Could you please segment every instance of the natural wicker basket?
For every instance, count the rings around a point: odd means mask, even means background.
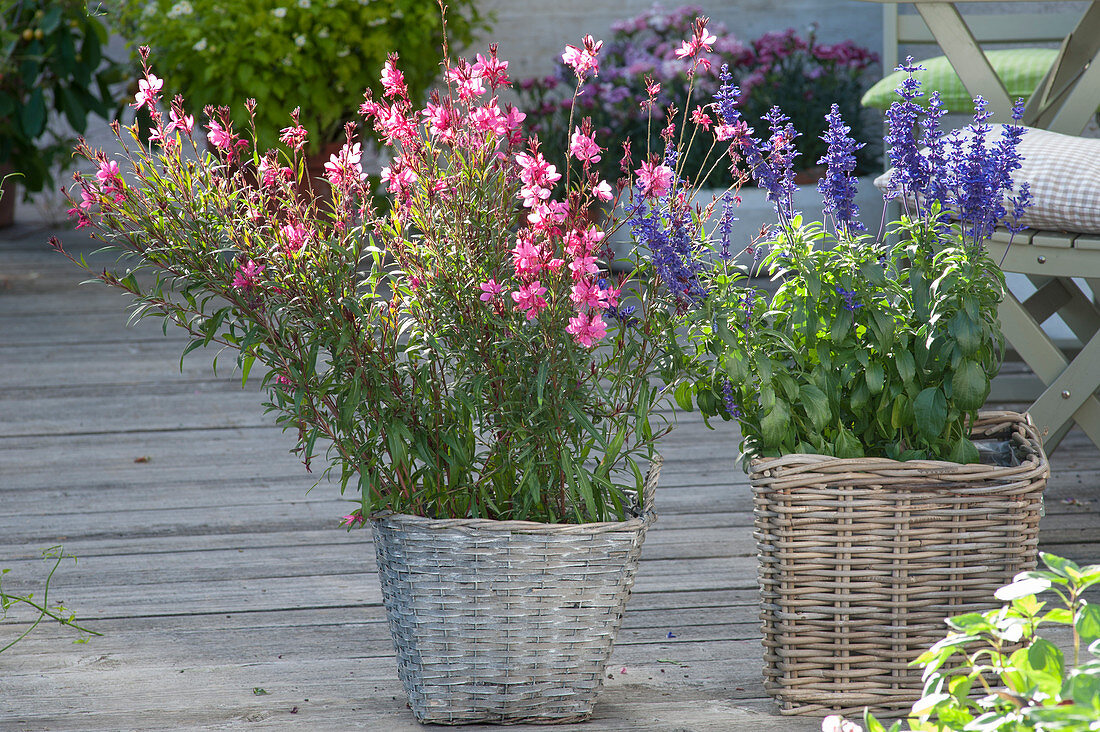
[[[1038,436],[1027,417],[1011,412],[983,412],[974,428],[974,438],[1001,437],[1009,440],[1020,464],[1009,467],[929,461],[899,462],[887,459],[847,459],[801,454],[755,460],[751,472],[762,603],[765,687],[786,714],[811,714],[829,711],[858,714],[866,705],[881,713],[909,706],[921,695],[921,672],[908,664],[946,633],[945,617],[997,606],[993,593],[1017,573],[1035,567],[1042,496],[1050,470]]]
[[[559,723],[583,721],[590,716],[631,591],[646,530],[654,520],[652,497],[660,470],[659,459],[651,465],[636,517],[622,522],[563,524],[469,519],[437,520],[398,514],[381,514],[371,520],[385,607],[396,650],[399,675],[419,723]]]

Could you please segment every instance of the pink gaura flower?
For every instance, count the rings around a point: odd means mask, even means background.
[[[159,93],[163,86],[163,80],[157,77],[150,72],[144,79],[139,80],[139,89],[132,104],[135,110],[139,110],[145,106],[149,106],[150,110],[154,110],[159,99]]]
[[[661,89],[661,85],[657,82],[650,78],[646,78],[646,85],[647,95],[650,97],[654,97],[659,93]]]
[[[381,180],[387,184],[387,190],[402,199],[407,198],[413,185],[418,179],[416,173],[406,165],[403,158],[398,158],[393,161],[395,165],[384,167],[381,172]]]
[[[539,230],[547,231],[559,224],[563,223],[568,216],[569,210],[569,203],[557,201],[551,199],[533,207],[527,218],[528,222],[534,227]]]
[[[574,258],[568,265],[574,281],[578,281],[593,276],[599,272],[599,267],[596,263],[595,256],[587,255]]]
[[[693,35],[690,41],[684,40],[680,47],[674,54],[679,58],[694,57],[704,50],[708,52],[713,50],[712,45],[717,41],[717,37],[706,30],[707,18],[699,18],[695,21]]]
[[[457,116],[453,109],[445,104],[436,104],[429,102],[420,113],[426,118],[429,125],[429,131],[431,135],[448,142],[454,140],[454,130],[457,120]]]
[[[503,136],[507,131],[506,119],[497,106],[495,98],[489,104],[472,109],[469,116],[470,126],[477,132],[491,132],[496,135]]]
[[[691,118],[693,122],[705,130],[709,130],[713,122],[712,118],[706,113],[702,107],[696,107],[692,112]]]
[[[294,174],[292,169],[288,167],[281,167],[267,158],[260,160],[259,171],[261,178],[261,184],[265,187],[272,187],[278,184],[281,179],[288,180],[292,179]]]
[[[415,120],[409,119],[405,113],[407,107],[402,103],[390,105],[377,105],[375,111],[375,128],[385,136],[385,145],[392,146],[398,142],[404,142],[416,138],[417,132]]]
[[[600,180],[592,189],[592,195],[599,200],[606,202],[611,201],[614,197],[612,189],[608,182],[604,180]]]
[[[536,280],[520,287],[518,291],[510,294],[515,303],[514,310],[519,311],[525,311],[527,320],[533,320],[539,312],[549,306],[543,296],[547,290]]]
[[[574,229],[565,236],[565,249],[571,257],[584,257],[592,254],[599,243],[605,236],[605,232],[598,227],[594,225],[585,230]]]
[[[467,101],[486,92],[480,75],[476,74],[471,66],[464,60],[460,60],[458,65],[447,70],[447,78],[449,82],[456,84],[459,96],[462,101]]]
[[[507,138],[509,143],[515,145],[519,144],[523,138],[523,129],[522,124],[527,115],[517,108],[510,104],[506,106],[505,125],[507,129]]]
[[[258,286],[259,278],[265,267],[254,262],[250,258],[245,264],[239,265],[232,279],[232,287],[243,292],[249,292]]]
[[[577,159],[587,163],[598,163],[602,158],[600,153],[602,149],[596,143],[593,135],[586,135],[582,133],[579,127],[576,127],[570,139],[570,153]]]
[[[117,162],[110,160],[100,160],[98,169],[96,173],[96,178],[102,188],[114,188],[116,183],[121,184],[120,170]]]
[[[656,198],[666,195],[672,186],[674,175],[673,171],[667,165],[644,162],[641,167],[635,171],[639,179],[642,195],[651,198]]]
[[[561,57],[564,63],[573,69],[578,79],[583,79],[590,71],[594,76],[598,76],[599,70],[598,54],[603,45],[603,41],[595,41],[591,35],[585,35],[580,48],[570,45],[566,46]]]
[[[397,54],[391,54],[384,65],[381,76],[381,81],[383,88],[383,95],[390,97],[397,97],[404,98],[408,96],[407,88],[403,74],[396,66]]]
[[[172,108],[169,113],[171,118],[165,129],[165,135],[170,134],[176,130],[180,130],[190,138],[193,130],[195,119],[193,115],[187,115],[182,113],[182,109],[178,114],[176,109]]]
[[[606,326],[599,312],[593,311],[589,313],[579,313],[569,320],[569,324],[566,329],[581,346],[590,347],[606,336]]]
[[[590,278],[584,278],[574,282],[570,295],[570,299],[578,309],[585,308],[595,309],[603,307],[600,288],[594,280]]]
[[[236,137],[228,130],[224,128],[216,121],[212,120],[207,126],[208,133],[207,138],[212,145],[221,150],[232,151],[236,142]]]
[[[285,240],[285,251],[290,254],[294,254],[298,252],[309,243],[312,238],[312,232],[305,224],[299,223],[294,224],[287,224],[280,227],[280,232]]]
[[[357,524],[361,525],[365,523],[365,520],[362,514],[361,510],[356,510],[350,514],[342,517],[342,519],[339,525],[349,527],[347,528],[352,528]]]
[[[472,74],[487,81],[493,89],[503,85],[509,85],[510,81],[507,74],[508,62],[498,60],[496,56],[496,45],[491,45],[490,50],[490,57],[486,58],[480,52],[476,56],[476,61],[471,68]]]
[[[296,125],[287,127],[281,129],[279,139],[283,144],[294,150],[301,150],[305,143],[308,135],[308,131],[300,125]]]
[[[494,279],[490,279],[478,285],[482,291],[479,299],[484,302],[495,301],[500,295],[503,289],[501,284]]]
[[[516,274],[522,277],[528,277],[537,275],[543,265],[544,253],[540,245],[531,238],[530,230],[525,230],[517,240],[516,246],[511,251],[513,258],[513,262]]]
[[[356,142],[351,144],[345,143],[337,154],[330,155],[330,160],[324,164],[325,175],[332,186],[347,189],[353,184],[361,181],[366,178],[366,174],[362,171],[361,160],[362,152],[360,143]]]

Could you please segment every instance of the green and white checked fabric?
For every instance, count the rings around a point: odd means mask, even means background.
[[[1071,136],[1028,127],[1018,146],[1022,167],[1013,173],[1013,181],[1016,188],[1025,182],[1030,184],[1033,203],[1024,213],[1021,223],[1032,229],[1078,233],[1100,234],[1100,139]],[[1001,137],[1001,125],[992,125],[992,131],[987,137],[987,144],[995,144]],[[874,185],[885,192],[892,170],[875,179]]]
[[[992,67],[1004,85],[1011,99],[1030,97],[1055,60],[1058,51],[1054,49],[1030,48],[989,51],[986,55]],[[944,55],[918,62],[926,70],[915,72],[914,77],[919,80],[924,94],[918,101],[925,104],[932,91],[940,91],[943,106],[953,113],[971,114],[973,110],[972,98]],[[861,101],[863,106],[885,110],[898,98],[895,90],[905,76],[903,72],[895,71],[878,82],[866,92]]]

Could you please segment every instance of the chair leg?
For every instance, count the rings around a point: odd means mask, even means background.
[[[1100,337],[1093,335],[1072,364],[1012,293],[1007,293],[999,312],[1004,331],[1015,349],[1047,387],[1039,398],[1028,410],[1043,436],[1045,449],[1052,453],[1075,420],[1094,443],[1100,446],[1100,401],[1094,395],[1100,385],[1100,370],[1091,367],[1100,359]]]

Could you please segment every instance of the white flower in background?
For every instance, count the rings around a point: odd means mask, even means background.
[[[193,7],[188,0],[182,0],[179,2],[175,3],[166,15],[170,19],[175,19],[184,16],[189,15],[193,13]]]
[[[282,59],[281,63],[285,66],[290,66],[294,63],[292,57],[288,54]]]
[[[307,42],[306,35],[300,34],[295,37],[294,41],[296,46],[300,48],[304,47]]]
[[[197,52],[201,52],[207,49],[207,39],[204,37],[197,42],[192,46],[193,50]]]
[[[329,38],[331,33],[329,27],[323,27],[317,31],[316,36],[321,39],[325,39]]]
[[[283,7],[278,7],[271,10],[272,14],[277,18],[284,18],[287,13],[287,8]]]
[[[311,6],[311,0],[298,0],[297,4],[300,8],[305,9],[309,9]]]

